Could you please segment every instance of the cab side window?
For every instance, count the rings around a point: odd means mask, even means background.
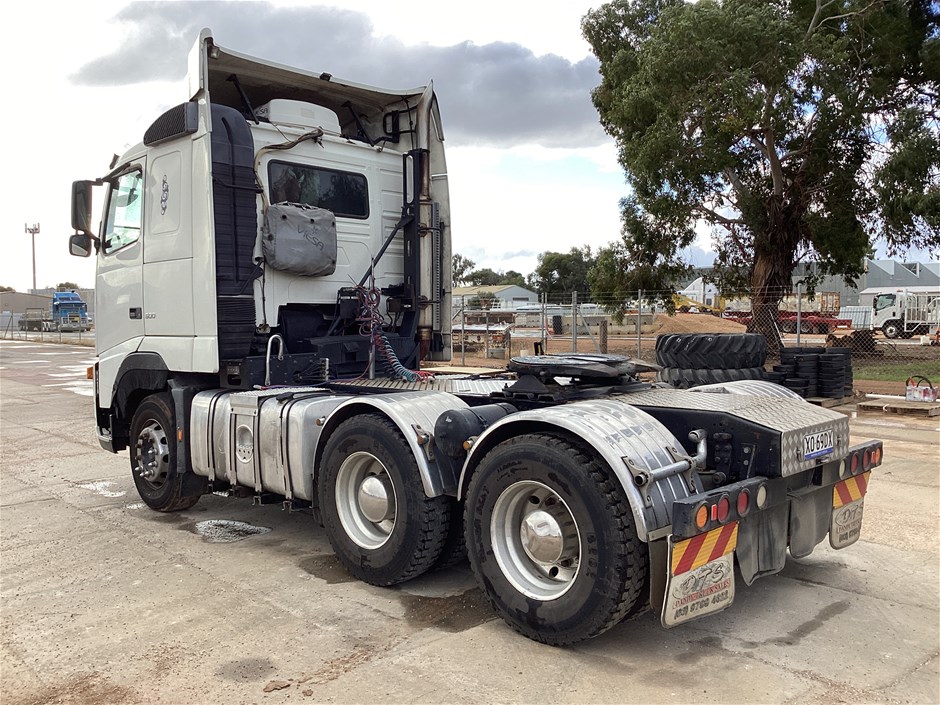
[[[875,306],[876,310],[881,310],[890,307],[894,305],[896,299],[895,295],[891,294],[881,295],[877,297]]]
[[[124,173],[112,180],[103,246],[103,254],[109,254],[137,241],[140,237],[142,224],[143,176],[140,169]]]

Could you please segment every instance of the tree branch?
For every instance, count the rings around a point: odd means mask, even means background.
[[[876,6],[884,3],[884,0],[873,0],[868,5],[860,10],[827,17],[819,21],[815,29],[817,29],[827,22],[846,18],[865,14],[870,10]]]
[[[704,206],[699,205],[694,207],[694,209],[706,216],[726,225],[742,225],[746,223],[742,218],[729,218],[720,214],[713,210]]]
[[[828,0],[824,2],[821,0],[816,0],[816,9],[805,36],[804,41],[808,40],[816,30],[820,22],[820,17],[823,11],[824,10],[836,2],[838,0]]]

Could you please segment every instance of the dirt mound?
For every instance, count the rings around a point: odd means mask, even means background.
[[[652,334],[661,335],[676,333],[746,333],[746,327],[732,320],[706,314],[677,313],[673,316],[658,314],[654,317]]]

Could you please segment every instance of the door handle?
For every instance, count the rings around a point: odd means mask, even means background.
[[[142,312],[142,308],[140,307],[129,308],[129,319],[143,319]]]

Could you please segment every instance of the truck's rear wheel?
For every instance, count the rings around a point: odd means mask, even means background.
[[[131,423],[130,436],[131,440],[130,461],[134,481],[140,497],[152,509],[162,512],[170,512],[191,508],[198,500],[199,496],[181,496],[181,484],[177,470],[174,415],[168,394],[155,394],[148,397],[138,406]]]
[[[446,497],[427,498],[411,450],[396,427],[385,418],[377,415],[363,415],[343,422],[328,440],[324,452],[318,489],[321,514],[331,545],[339,560],[352,575],[372,585],[388,586],[416,577],[431,568],[440,555],[447,535],[450,499]]]
[[[472,479],[467,494],[466,531],[469,556],[474,573],[496,612],[515,630],[534,640],[553,645],[568,645],[600,634],[621,621],[641,598],[648,573],[648,558],[643,545],[637,537],[629,505],[621,487],[607,467],[569,441],[551,435],[533,434],[520,436],[499,444],[484,458]]]

